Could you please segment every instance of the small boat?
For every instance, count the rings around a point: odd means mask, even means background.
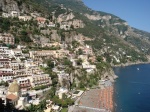
[[[139,68],[136,69],[139,70]]]

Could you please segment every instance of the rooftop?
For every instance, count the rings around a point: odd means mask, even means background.
[[[13,94],[9,94],[7,97],[7,99],[14,100],[18,98],[18,97]]]

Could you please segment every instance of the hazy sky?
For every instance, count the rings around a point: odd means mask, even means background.
[[[90,8],[98,11],[102,11],[110,13],[115,15],[127,21],[130,26],[143,30],[150,32],[150,0],[83,0],[84,3]]]

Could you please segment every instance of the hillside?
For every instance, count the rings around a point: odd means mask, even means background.
[[[16,111],[31,112],[56,111],[70,111],[77,112],[76,109],[87,111],[79,106],[85,107],[87,103],[90,104],[87,109],[89,112],[91,107],[95,111],[113,112],[113,82],[117,77],[113,71],[112,66],[128,65],[134,63],[141,63],[149,62],[150,58],[150,33],[130,27],[126,21],[112,14],[99,11],[95,11],[85,6],[82,0],[0,0],[0,75],[1,73],[0,82],[1,96],[0,101],[3,106],[1,106],[0,111]],[[12,102],[6,102],[5,106],[3,99],[8,99]],[[11,88],[17,88],[12,91]],[[12,96],[16,99],[11,98]],[[88,101],[83,99],[88,99]]]
[[[69,43],[73,41],[77,36],[81,37],[90,38],[92,39],[86,39],[84,43],[91,45],[98,56],[99,55],[106,57],[107,62],[113,64],[117,64],[130,62],[141,61],[146,61],[148,60],[146,56],[149,55],[150,43],[150,33],[138,30],[129,26],[126,21],[114,15],[107,13],[99,11],[95,11],[85,6],[81,0],[24,0],[26,1],[16,0],[3,0],[0,2],[1,12],[2,15],[2,12],[9,12],[13,10],[18,11],[22,15],[29,15],[34,12],[38,13],[39,15],[48,19],[51,23],[56,25],[56,27],[50,28],[46,26],[40,26],[34,21],[24,22],[17,19],[12,18],[7,20],[8,19],[0,18],[3,23],[0,27],[1,27],[1,32],[11,32],[15,37],[16,43],[20,43],[27,44],[33,42],[32,47],[36,47],[38,43],[39,44],[46,42],[56,41]],[[8,28],[4,27],[5,23],[7,23]],[[26,34],[26,39],[24,38],[23,34]],[[18,25],[12,23],[17,22],[18,20]],[[15,32],[18,28],[17,33]]]

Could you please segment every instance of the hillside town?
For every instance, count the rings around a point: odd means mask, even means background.
[[[44,110],[46,112],[54,111],[57,112],[64,108],[63,107],[62,104],[58,104],[56,100],[51,100],[49,95],[47,99],[47,94],[51,91],[56,93],[53,94],[59,98],[57,99],[64,99],[64,94],[66,98],[73,102],[67,105],[68,107],[68,111],[72,112],[76,112],[80,110],[92,110],[100,112],[109,112],[113,110],[113,105],[112,98],[113,92],[112,83],[114,76],[108,77],[109,74],[105,74],[101,80],[100,76],[94,84],[98,86],[91,85],[90,87],[94,86],[94,90],[86,87],[82,87],[82,84],[79,79],[81,76],[80,75],[84,70],[84,74],[89,75],[89,76],[94,74],[98,71],[96,63],[97,63],[97,58],[91,46],[85,44],[84,41],[89,40],[89,38],[81,37],[77,37],[70,45],[64,42],[60,42],[54,41],[41,44],[41,49],[30,49],[25,45],[16,45],[14,36],[10,33],[1,33],[0,36],[0,90],[0,97],[2,100],[4,105],[11,103],[16,109],[21,110],[25,109],[33,105],[40,105],[42,101],[47,101]],[[7,18],[17,18],[21,21],[29,21],[32,19],[38,22],[39,27],[56,27],[56,24],[49,20],[43,17],[40,17],[38,13],[33,13],[29,16],[23,15],[16,11],[12,11],[9,13],[2,13],[2,17]],[[58,18],[60,22],[60,28],[67,30],[73,27],[83,27],[83,24],[78,24],[77,26],[75,22],[71,23],[63,22]],[[106,61],[105,57],[101,57],[101,61]],[[79,74],[78,78],[73,74]],[[95,103],[94,98],[99,99]],[[96,97],[89,98],[91,95]],[[52,90],[55,86],[56,90]],[[88,104],[86,100],[90,101]],[[74,15],[71,14],[70,17]],[[50,48],[54,48],[50,50]]]

